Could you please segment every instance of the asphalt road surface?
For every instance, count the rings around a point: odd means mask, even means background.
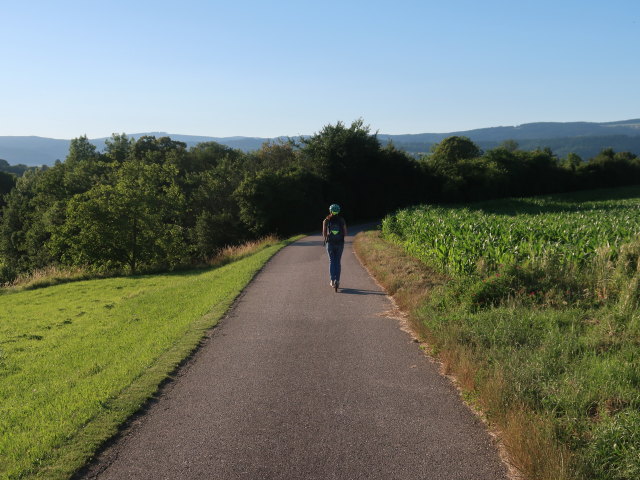
[[[164,389],[143,415],[138,416],[84,473],[82,478],[117,479],[371,479],[487,480],[506,479],[505,469],[482,423],[463,405],[453,385],[439,374],[437,365],[430,361],[395,319],[384,315],[393,305],[359,263],[351,248],[352,237],[348,237],[342,260],[341,290],[335,294],[329,285],[328,260],[319,235],[307,237],[281,250],[253,281],[199,351]]]

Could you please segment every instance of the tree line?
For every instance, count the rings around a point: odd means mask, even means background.
[[[225,246],[271,233],[282,235],[317,230],[329,204],[341,204],[348,222],[376,219],[403,206],[417,203],[468,201],[640,183],[640,160],[632,153],[617,153],[609,148],[587,162],[572,154],[560,160],[548,149],[526,152],[512,141],[485,152],[467,138],[452,136],[435,145],[430,153],[417,160],[390,144],[383,146],[361,119],[348,126],[339,121],[308,138],[264,144],[259,150],[247,153],[209,141],[187,149],[186,144],[164,137],[145,136],[135,140],[114,133],[101,153],[85,136],[72,140],[67,158],[51,167],[27,171],[20,178],[0,179],[0,283],[9,282],[19,274],[52,265],[80,266],[96,272],[137,272],[153,269],[169,269],[203,262]]]
[[[10,165],[8,161],[0,158],[0,172],[12,174],[16,176],[20,176],[26,171],[30,169],[34,169],[34,167],[28,167],[27,165],[21,164],[14,165]]]

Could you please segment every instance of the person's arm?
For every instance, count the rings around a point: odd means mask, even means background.
[[[346,221],[345,222],[343,218],[343,233],[345,238],[348,234],[347,230],[347,226]]]
[[[325,243],[326,243],[328,234],[327,229],[327,222],[326,217],[323,221],[322,229],[323,241]]]

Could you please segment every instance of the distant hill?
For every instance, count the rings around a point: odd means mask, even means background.
[[[566,157],[568,153],[576,153],[584,160],[590,159],[606,148],[612,148],[615,152],[628,151],[640,156],[640,136],[616,135],[618,136],[592,136],[568,137],[516,140],[520,149],[528,151],[548,147],[560,158]],[[414,155],[428,153],[433,145],[439,142],[407,143],[399,142],[394,140],[393,145]],[[480,140],[472,138],[475,143],[484,151],[497,147],[505,140],[512,140],[507,138],[499,141],[492,141]],[[389,142],[387,138],[382,142]]]
[[[640,119],[603,123],[581,122],[545,122],[524,124],[519,126],[488,128],[436,134],[385,135],[379,133],[378,138],[385,143],[391,141],[394,145],[411,153],[425,153],[430,151],[431,146],[452,135],[467,136],[485,150],[495,147],[506,140],[515,140],[524,151],[547,147],[560,157],[564,157],[571,152],[576,153],[584,159],[592,158],[603,149],[610,147],[617,151],[630,151],[640,155]]]
[[[5,159],[12,164],[21,163],[30,166],[53,165],[56,160],[64,160],[69,152],[70,140],[45,138],[34,136],[0,136],[0,157]],[[224,138],[182,135],[159,132],[128,134],[130,138],[138,139],[142,136],[151,135],[158,137],[169,136],[174,140],[185,142],[189,148],[203,142],[214,141],[230,147],[247,151],[259,149],[264,142],[270,140],[266,138],[240,137],[230,137]],[[107,137],[89,140],[97,146],[99,151],[103,151]]]
[[[463,135],[469,137],[484,150],[495,147],[505,140],[516,140],[522,149],[531,150],[540,147],[550,147],[558,156],[563,157],[570,152],[576,153],[585,159],[592,157],[604,148],[610,147],[617,151],[630,151],[640,155],[640,118],[622,121],[601,123],[587,122],[548,122],[532,123],[515,126],[505,126],[446,133],[432,133],[397,135],[379,134],[378,137],[382,143],[392,142],[397,147],[412,153],[421,153],[428,152],[432,145],[451,135]],[[70,140],[56,139],[28,136],[0,136],[0,157],[12,164],[21,163],[30,166],[51,165],[58,159],[63,160],[68,152]],[[201,142],[213,141],[234,148],[246,151],[256,150],[265,142],[273,139],[254,137],[213,137],[172,134],[161,132],[129,134],[128,136],[136,139],[143,135],[168,136],[175,140],[185,142],[189,148]],[[103,150],[106,138],[91,139],[99,150]]]
[[[29,166],[52,165],[56,159],[64,159],[68,153],[70,141],[31,136],[27,137],[17,136],[5,136],[0,138],[0,158],[4,159],[11,164],[24,164]]]

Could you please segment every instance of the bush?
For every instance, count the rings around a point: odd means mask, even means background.
[[[16,270],[12,266],[5,263],[4,260],[0,259],[0,285],[6,284],[10,283],[15,280],[17,274]]]

